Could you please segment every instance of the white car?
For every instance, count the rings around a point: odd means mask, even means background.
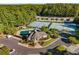
[[[12,37],[12,35],[8,35],[5,37],[10,38]]]

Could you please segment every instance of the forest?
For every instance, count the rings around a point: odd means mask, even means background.
[[[79,24],[79,16],[78,18],[79,14],[79,4],[24,4],[22,5],[0,5],[0,33],[10,34],[14,34],[17,30],[16,26],[19,25],[26,25],[35,20],[36,20],[35,17],[36,16],[49,16],[50,18],[50,16],[54,17],[52,16],[65,17],[76,17],[75,22],[78,22]]]

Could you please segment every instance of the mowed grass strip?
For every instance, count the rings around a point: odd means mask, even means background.
[[[49,46],[55,39],[51,38],[50,40],[44,42],[42,46],[45,47]]]
[[[1,47],[3,48],[0,48],[0,55],[9,55],[10,51],[10,49],[5,46]]]

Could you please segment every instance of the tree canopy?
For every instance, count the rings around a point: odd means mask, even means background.
[[[69,41],[70,42],[74,44],[79,44],[79,40],[76,39],[78,38],[70,36],[68,39]]]
[[[12,32],[15,30],[17,29],[15,29],[16,27],[14,26],[19,25],[26,25],[35,20],[36,20],[35,17],[38,16],[52,16],[67,17],[73,17],[77,16],[78,18],[79,15],[79,4],[26,4],[22,5],[0,5],[0,32],[7,32],[11,34],[12,34],[11,32]],[[78,19],[76,20],[79,21]],[[11,31],[10,33],[9,30],[10,31]]]

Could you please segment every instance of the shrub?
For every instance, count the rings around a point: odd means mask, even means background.
[[[45,26],[42,26],[41,30],[45,32],[48,32],[49,30],[49,28]]]
[[[44,44],[44,41],[39,41],[39,44],[42,45]]]
[[[34,41],[28,41],[28,44],[32,46],[36,46],[35,45]]]
[[[50,37],[50,35],[48,35],[47,38],[48,40]]]
[[[52,52],[47,52],[47,55],[52,55]]]
[[[55,33],[54,34],[54,38],[58,38],[59,34]]]
[[[5,46],[4,46],[0,48],[0,55],[9,55],[10,51],[10,49]]]
[[[55,49],[60,52],[62,52],[66,51],[66,48],[62,45],[59,46]]]
[[[78,30],[77,28],[76,33],[79,37],[79,29]]]
[[[79,41],[74,37],[71,36],[68,38],[69,42],[70,42],[74,44],[79,44]]]

